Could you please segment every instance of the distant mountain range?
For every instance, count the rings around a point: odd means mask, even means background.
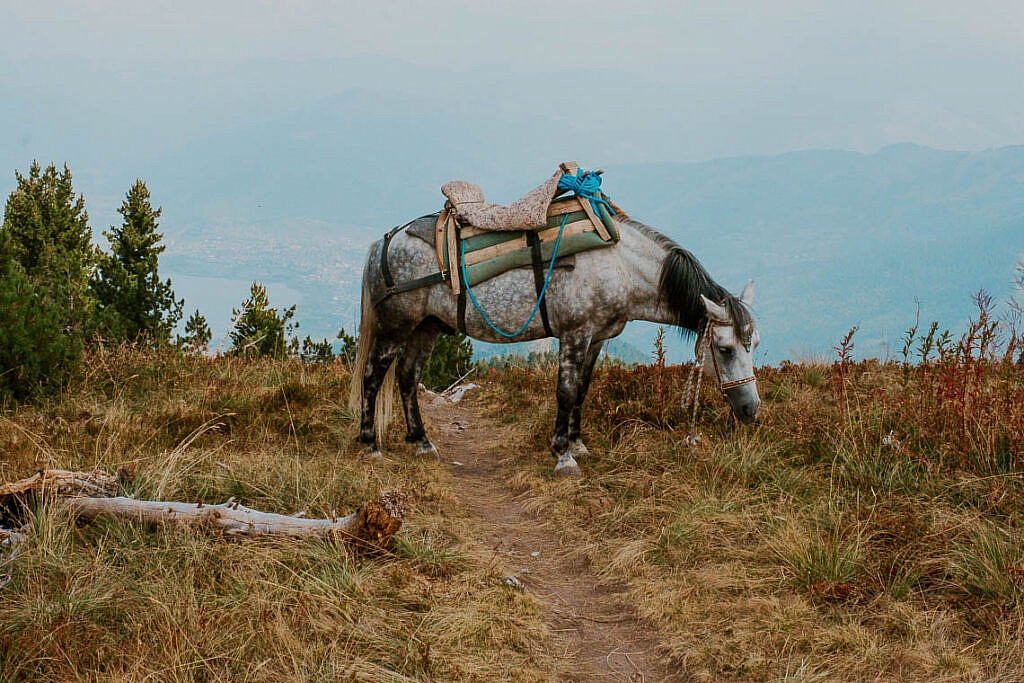
[[[558,108],[540,108],[533,115],[480,106],[443,96],[416,96],[356,89],[286,113],[246,121],[132,160],[121,159],[117,170],[89,165],[86,198],[97,234],[107,226],[94,217],[112,214],[127,186],[125,166],[146,180],[162,213],[168,244],[163,271],[181,280],[189,308],[200,307],[221,335],[230,318],[227,296],[240,298],[252,279],[275,284],[282,306],[297,302],[302,334],[333,337],[340,326],[352,330],[358,310],[359,282],[366,246],[397,222],[437,210],[443,201],[438,186],[454,177],[479,181],[492,201],[509,201],[542,181],[564,158],[606,168],[605,189],[628,212],[691,249],[721,283],[736,292],[749,277],[757,280],[757,313],[762,333],[761,360],[776,361],[790,356],[824,354],[850,326],[861,325],[855,340],[860,355],[886,355],[913,320],[918,299],[922,318],[958,328],[970,314],[970,294],[982,286],[1001,299],[1010,293],[1013,266],[1024,250],[1024,146],[974,152],[943,151],[907,144],[887,147],[874,154],[821,150],[693,163],[615,164],[631,141],[602,138],[599,120],[574,119]],[[655,327],[633,323],[622,337],[629,355],[649,355]],[[676,335],[670,335],[670,360],[692,356]],[[32,153],[25,139],[0,158]],[[102,155],[81,141],[77,158]]]
[[[861,326],[855,338],[860,355],[883,356],[897,348],[902,331],[913,323],[918,300],[922,318],[961,327],[971,313],[970,294],[982,286],[1000,298],[1009,295],[1014,264],[1024,251],[1024,146],[977,152],[942,151],[911,145],[895,145],[869,155],[843,151],[813,150],[768,157],[733,158],[700,163],[632,164],[606,167],[605,188],[632,216],[655,227],[695,253],[719,281],[736,292],[749,277],[757,282],[757,310],[762,332],[762,359],[774,361],[793,356],[827,354],[832,344],[853,325]],[[324,140],[315,133],[329,122],[346,120],[354,100],[335,113],[304,117],[305,124],[288,127],[297,142],[240,151],[190,192],[188,182],[170,186],[177,203],[186,197],[197,213],[181,242],[237,233],[245,243],[262,234],[256,262],[245,258],[220,273],[228,277],[274,279],[306,293],[299,310],[310,332],[329,333],[355,313],[364,247],[394,223],[440,208],[440,182],[465,175],[448,156],[437,160],[425,144],[421,166],[395,165],[359,143],[398,125],[360,119],[365,127]],[[549,168],[520,169],[485,188],[496,200],[505,201],[543,179]],[[654,326],[634,324],[623,339],[646,354],[654,337]],[[174,260],[183,273],[210,274],[204,257]],[[675,335],[670,335],[670,357],[677,360],[689,355]],[[477,150],[498,130],[478,130]],[[279,166],[257,164],[260,153],[281,161]],[[423,122],[426,129],[442,127],[443,116]],[[314,271],[327,271],[332,276],[316,279]],[[207,153],[218,154],[212,140]]]
[[[895,351],[903,331],[913,323],[918,299],[922,318],[955,328],[964,325],[971,312],[970,294],[983,287],[1001,300],[1010,294],[1014,266],[1024,253],[1024,145],[977,152],[941,151],[907,144],[887,147],[874,154],[815,150],[768,157],[726,159],[696,164],[652,164],[612,168],[606,182],[615,199],[637,218],[656,226],[698,255],[716,278],[735,292],[749,276],[757,281],[757,312],[762,325],[763,349],[769,359],[825,351],[852,325],[861,325],[855,339],[862,355],[876,356]]]

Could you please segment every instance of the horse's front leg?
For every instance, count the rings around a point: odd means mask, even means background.
[[[589,451],[581,440],[581,417],[582,407],[588,392],[596,362],[605,340],[598,340],[591,343],[588,349],[584,360],[576,397],[570,419],[568,431],[569,447],[570,454],[575,458],[587,455]]]
[[[590,346],[590,336],[564,336],[559,339],[559,370],[556,394],[558,407],[551,447],[557,460],[554,470],[558,475],[580,476],[581,472],[569,448],[569,430],[572,414],[575,408],[581,385],[587,353]]]

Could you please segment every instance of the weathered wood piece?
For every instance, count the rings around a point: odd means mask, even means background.
[[[16,482],[0,485],[0,501],[6,500],[13,496],[22,496],[29,493],[50,493],[61,496],[109,496],[116,492],[117,478],[101,471],[86,472],[59,470],[41,470],[34,475]]]
[[[17,513],[28,496],[53,496],[62,500],[79,519],[90,521],[102,517],[111,517],[136,520],[150,524],[196,524],[219,530],[230,535],[328,536],[334,534],[363,547],[380,549],[388,547],[391,537],[400,529],[407,495],[400,492],[384,492],[375,500],[364,503],[357,511],[346,517],[327,519],[314,519],[263,512],[242,506],[233,499],[218,505],[195,503],[139,500],[121,496],[113,496],[117,488],[117,478],[101,471],[79,472],[60,470],[43,470],[28,478],[0,486],[0,511],[13,521],[22,516]],[[14,548],[24,540],[23,534],[0,529],[4,545]]]
[[[405,494],[390,492],[381,494],[377,500],[364,503],[357,511],[346,517],[334,519],[311,519],[258,511],[241,505],[233,500],[217,505],[191,503],[138,500],[125,497],[92,498],[88,497],[71,498],[66,501],[73,513],[81,519],[89,521],[103,517],[111,517],[134,520],[150,524],[196,524],[218,529],[229,535],[325,536],[336,534],[365,547],[386,549],[391,538],[400,528],[404,512]]]

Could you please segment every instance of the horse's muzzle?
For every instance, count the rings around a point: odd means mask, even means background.
[[[748,424],[755,422],[759,409],[760,401],[759,401],[744,404],[738,412],[737,410],[737,416],[743,423]]]
[[[756,391],[750,391],[750,387],[755,386],[753,384],[732,388],[725,391],[725,395],[736,418],[741,422],[745,424],[750,424],[755,422],[760,406],[760,399]]]

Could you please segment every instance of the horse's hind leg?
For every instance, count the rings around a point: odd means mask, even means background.
[[[412,334],[398,362],[397,377],[403,404],[407,428],[406,442],[418,444],[416,455],[437,458],[438,454],[435,447],[426,436],[418,404],[418,386],[437,337],[439,333],[439,329],[434,321],[428,320],[420,324]]]
[[[604,343],[602,339],[591,343],[584,360],[574,405],[570,418],[568,430],[569,452],[575,458],[588,455],[589,451],[581,440],[581,417],[582,407],[588,392],[596,362]]]
[[[375,426],[376,410],[376,399],[389,369],[400,351],[402,343],[401,339],[378,336],[374,341],[370,349],[363,382],[362,417],[358,441],[363,444],[367,452],[366,457],[380,457]]]

